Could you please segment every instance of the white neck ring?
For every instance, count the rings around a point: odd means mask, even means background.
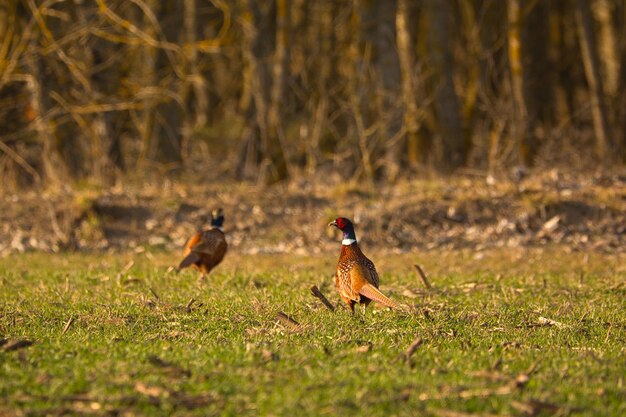
[[[342,245],[350,245],[356,242],[356,240],[354,239],[346,238],[342,240]]]

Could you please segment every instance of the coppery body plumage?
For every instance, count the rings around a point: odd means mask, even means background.
[[[373,262],[364,255],[357,243],[352,223],[347,219],[343,218],[339,218],[330,224],[337,227],[344,232],[344,238],[335,275],[335,285],[343,301],[345,301],[353,312],[356,303],[367,305],[373,300],[391,308],[396,308],[397,304],[384,295],[378,290],[379,284],[379,277]]]
[[[201,272],[203,276],[209,272],[222,261],[227,251],[227,244],[224,233],[221,229],[223,219],[223,215],[221,209],[212,214],[211,230],[199,231],[190,238],[185,245],[183,255],[183,259],[177,268],[180,270],[188,266],[193,265]]]

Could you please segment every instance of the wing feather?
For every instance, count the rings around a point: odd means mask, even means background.
[[[197,262],[200,261],[200,257],[197,253],[193,252],[191,252],[182,260],[177,269],[180,270]]]

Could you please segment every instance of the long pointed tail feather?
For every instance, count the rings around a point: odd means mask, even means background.
[[[359,294],[360,294],[372,300],[382,304],[393,309],[397,309],[399,307],[398,304],[393,301],[386,296],[371,284],[366,284],[360,289]]]

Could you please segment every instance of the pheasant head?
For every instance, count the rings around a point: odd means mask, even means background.
[[[211,216],[211,227],[214,228],[221,230],[223,229],[223,226],[224,216],[222,208],[218,208],[218,209],[213,210]]]
[[[329,226],[333,226],[337,228],[343,232],[343,236],[342,245],[351,245],[356,243],[356,237],[353,224],[348,218],[340,217],[335,220],[329,223]]]

